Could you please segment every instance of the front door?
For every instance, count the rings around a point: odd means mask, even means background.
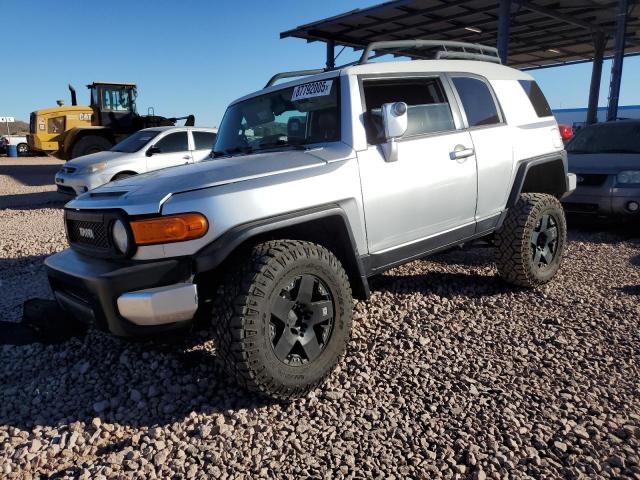
[[[168,134],[158,140],[154,145],[160,151],[147,158],[147,171],[150,171],[190,163],[192,163],[192,155],[189,148],[188,131],[181,131]]]
[[[448,238],[455,238],[458,232],[474,233],[477,189],[476,161],[470,132],[461,129],[460,115],[455,103],[449,102],[451,88],[438,77],[418,77],[398,79],[364,79],[363,84],[366,107],[365,121],[369,148],[358,155],[361,175],[369,251],[374,255],[408,247],[407,251],[412,252],[412,246],[438,236],[444,241]],[[403,100],[408,106],[408,130],[398,142],[398,160],[387,163],[381,151],[382,135],[380,109],[381,104]]]

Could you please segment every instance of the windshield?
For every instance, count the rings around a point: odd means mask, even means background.
[[[601,124],[587,127],[578,131],[566,147],[567,152],[572,153],[640,153],[640,123],[622,124],[624,123],[613,123]]]
[[[335,78],[303,84],[255,97],[232,105],[227,109],[220,126],[214,150],[214,156],[248,153],[259,150],[288,147],[304,148],[305,145],[335,141],[340,140],[340,115],[338,103],[339,80]]]
[[[116,152],[120,152],[131,153],[139,151],[141,149],[160,133],[160,131],[154,130],[145,130],[136,132],[119,143],[113,146],[110,150]]]

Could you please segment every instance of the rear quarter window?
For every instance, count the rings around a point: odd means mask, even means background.
[[[467,118],[468,123],[470,128],[498,124],[502,121],[501,120],[497,106],[487,84],[483,81],[475,78],[467,77],[454,77],[452,80],[458,93]]]
[[[547,117],[553,115],[550,107],[542,91],[536,82],[532,80],[519,80],[519,83],[527,95],[538,117]]]

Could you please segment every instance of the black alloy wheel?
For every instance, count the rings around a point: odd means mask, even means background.
[[[552,264],[557,251],[558,241],[558,220],[550,213],[544,213],[534,229],[531,236],[532,257],[534,266],[538,268],[545,268]]]
[[[296,366],[311,362],[318,358],[328,343],[332,332],[335,307],[333,299],[328,288],[321,279],[311,274],[304,274],[297,277],[286,286],[274,300],[271,306],[270,335],[271,343],[276,357],[285,364],[291,366]]]

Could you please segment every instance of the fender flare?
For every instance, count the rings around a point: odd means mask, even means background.
[[[527,175],[531,168],[537,166],[547,163],[562,161],[564,169],[562,182],[564,183],[564,189],[563,193],[567,191],[570,187],[567,182],[567,156],[566,151],[562,150],[562,151],[530,158],[523,160],[519,162],[510,193],[506,205],[507,209],[515,205],[523,189]]]
[[[336,204],[331,204],[292,212],[262,219],[235,226],[201,249],[195,255],[193,261],[193,269],[195,273],[202,273],[210,271],[222,264],[239,246],[252,238],[278,230],[333,217],[340,220],[348,239],[349,243],[347,263],[344,267],[349,275],[355,295],[359,298],[368,298],[370,291],[366,273],[355,240],[347,215],[341,207]]]

